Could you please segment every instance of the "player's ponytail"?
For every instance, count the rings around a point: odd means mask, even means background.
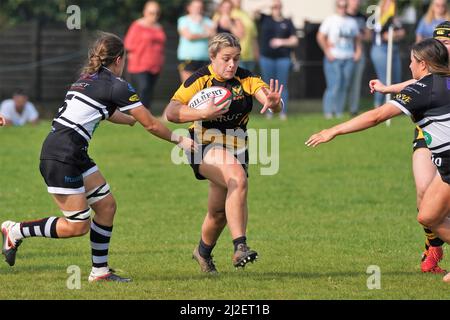
[[[418,61],[423,61],[427,64],[429,72],[433,74],[450,75],[449,64],[449,56],[447,48],[439,41],[435,39],[431,38],[422,41],[412,46],[412,54],[414,58]]]
[[[86,75],[91,75],[97,72],[102,66],[106,67],[113,63],[116,58],[120,56],[121,57],[123,56],[125,51],[123,42],[119,37],[113,34],[109,33],[102,32],[89,50],[88,54],[88,58],[87,62],[83,68],[82,73]]]

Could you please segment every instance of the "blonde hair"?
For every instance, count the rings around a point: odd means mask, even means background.
[[[216,57],[217,53],[224,48],[232,47],[241,49],[241,46],[238,38],[232,34],[230,33],[218,33],[209,41],[208,50],[210,56],[212,57]]]
[[[433,0],[430,4],[427,11],[425,15],[425,19],[426,23],[430,24],[434,20],[435,16],[434,8],[433,8],[435,4],[438,0]],[[446,7],[445,14],[445,18],[446,20],[450,20],[450,14],[448,6],[446,0],[445,3]]]
[[[429,72],[433,74],[438,74],[447,76],[450,75],[449,62],[449,56],[447,48],[438,40],[431,38],[422,41],[412,46],[412,55],[418,62],[423,61],[427,64]]]
[[[123,57],[125,52],[124,45],[122,41],[119,37],[112,33],[100,32],[99,36],[90,48],[88,54],[88,60],[85,66],[83,67],[82,74],[88,74],[90,75],[95,73],[103,66],[108,66],[114,62],[117,57]]]

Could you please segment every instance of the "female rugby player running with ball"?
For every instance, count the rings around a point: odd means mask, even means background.
[[[431,160],[431,153],[427,146],[423,132],[417,125],[414,131],[412,166],[416,189],[416,198],[417,208],[419,208],[424,194],[437,172],[436,167]],[[444,242],[429,229],[424,228],[426,236],[425,245],[425,250],[422,255],[421,268],[422,272],[439,273],[447,273],[437,264],[443,259],[443,251],[442,246]],[[389,93],[398,94],[405,88],[416,81],[415,79],[409,80],[405,82],[389,86],[385,86],[379,79],[370,81],[369,85],[372,93],[376,91],[385,94]],[[450,21],[445,21],[437,26],[434,31],[433,37],[443,43],[447,48],[450,56]]]
[[[190,128],[191,135],[202,148],[199,152],[187,154],[196,177],[200,180],[209,180],[208,210],[202,226],[200,244],[194,249],[193,257],[199,264],[203,272],[217,273],[211,253],[224,227],[228,225],[233,240],[234,248],[232,262],[235,267],[243,267],[257,258],[257,252],[248,247],[246,241],[246,232],[248,215],[247,200],[247,169],[248,163],[246,127],[253,104],[253,95],[263,106],[261,114],[269,109],[273,112],[281,112],[281,94],[283,87],[278,85],[278,81],[270,80],[270,86],[248,71],[238,67],[241,49],[238,39],[230,33],[219,33],[210,40],[209,47],[210,65],[200,69],[183,83],[173,97],[166,110],[168,120],[177,123],[195,122]],[[228,109],[215,106],[212,98],[206,109],[199,110],[188,107],[188,102],[195,94],[203,89],[212,86],[220,86],[229,89],[233,95],[233,101]],[[213,128],[216,134],[210,134]]]
[[[436,165],[439,175],[436,175],[423,196],[419,209],[418,222],[438,236],[445,242],[450,243],[450,204],[450,87],[449,56],[447,48],[436,39],[427,39],[413,46],[411,54],[411,62],[410,67],[413,77],[416,81],[397,94],[394,99],[378,108],[364,113],[356,118],[313,135],[307,140],[306,145],[313,147],[331,141],[335,136],[364,130],[399,115],[403,112],[411,117],[414,122],[423,130],[429,149],[432,153],[432,161]],[[450,275],[446,275],[443,280],[450,281]]]
[[[2,222],[3,245],[2,252],[10,266],[14,265],[17,250],[23,239],[30,237],[65,238],[75,237],[84,235],[90,231],[92,259],[92,270],[89,277],[89,282],[103,280],[107,281],[128,282],[132,280],[116,275],[108,265],[108,252],[116,207],[116,203],[109,186],[88,153],[88,146],[94,132],[101,120],[108,120],[114,123],[134,125],[137,120],[150,133],[162,139],[178,144],[186,151],[190,151],[195,145],[190,138],[178,137],[163,125],[143,106],[133,88],[125,81],[120,78],[125,64],[126,55],[122,39],[112,34],[104,33],[97,40],[89,52],[89,60],[79,80],[74,83],[66,94],[65,101],[53,121],[51,131],[43,143],[40,159],[40,171],[56,203],[64,214],[64,218],[52,217],[39,220],[18,223],[11,221]],[[96,214],[91,222],[91,208]],[[121,112],[129,110],[130,116]]]

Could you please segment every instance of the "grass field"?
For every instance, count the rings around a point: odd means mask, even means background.
[[[87,279],[90,269],[90,249],[88,237],[65,240],[26,239],[20,248],[15,267],[0,263],[0,299],[440,299],[448,296],[449,287],[442,282],[440,276],[421,274],[419,264],[424,238],[423,231],[416,221],[415,193],[411,171],[411,145],[413,126],[407,117],[395,119],[390,129],[383,125],[365,132],[339,138],[316,149],[305,148],[304,142],[311,133],[335,123],[313,114],[292,116],[287,122],[271,121],[255,116],[249,123],[252,128],[280,128],[280,172],[273,176],[261,176],[258,165],[250,166],[249,215],[248,243],[259,252],[260,260],[244,270],[235,270],[231,265],[232,244],[227,228],[219,241],[214,253],[219,277],[209,277],[200,273],[197,265],[191,258],[191,253],[200,236],[200,228],[206,209],[207,183],[195,180],[188,165],[176,166],[170,162],[171,145],[150,136],[140,127],[131,128],[102,123],[90,147],[90,153],[107,179],[117,200],[118,208],[110,252],[110,264],[135,280],[130,284],[88,284]],[[0,129],[0,220],[26,220],[61,214],[47,193],[38,169],[40,146],[50,127],[48,120],[37,127],[5,128]],[[82,288],[70,291],[65,285],[69,275],[66,271],[70,265],[80,266],[82,273]],[[366,271],[370,265],[380,266],[381,274],[381,290],[369,290],[366,283],[369,276]],[[442,267],[449,267],[447,258],[443,260]]]

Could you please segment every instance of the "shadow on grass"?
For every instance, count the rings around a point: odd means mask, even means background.
[[[242,276],[247,280],[259,281],[264,280],[264,281],[279,280],[287,280],[312,279],[344,278],[363,277],[367,278],[368,274],[361,272],[342,272],[320,273],[296,272],[260,272],[256,273],[250,272],[246,272],[242,270],[238,270],[234,272],[222,272],[217,275],[197,274],[192,274],[192,273],[184,275],[176,274],[147,274],[146,276],[138,278],[141,280],[148,281],[180,281],[203,280],[219,281],[224,280],[242,280]],[[410,271],[404,271],[384,272],[382,276],[398,276],[417,277],[418,273],[417,271],[412,270]]]

